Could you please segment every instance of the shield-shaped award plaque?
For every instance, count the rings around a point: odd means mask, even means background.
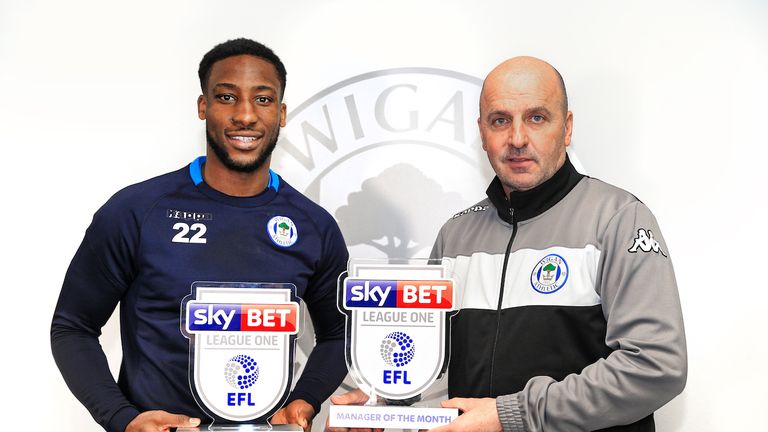
[[[181,306],[181,329],[190,342],[190,387],[198,404],[212,419],[210,430],[225,430],[242,423],[259,423],[268,430],[266,419],[281,407],[287,398],[292,380],[295,341],[301,325],[300,305],[293,284],[196,282],[192,286],[191,294],[184,299]],[[301,430],[293,427],[285,430]]]
[[[455,283],[448,275],[448,269],[442,262],[423,260],[393,261],[351,260],[346,274],[342,275],[339,282],[339,307],[347,316],[347,365],[357,385],[375,400],[379,397],[401,405],[426,391],[446,371],[449,355],[449,332],[450,318],[457,308],[454,296]],[[428,429],[452,421],[458,413],[455,409],[430,408],[426,407],[332,406],[329,416],[329,425],[337,427]]]

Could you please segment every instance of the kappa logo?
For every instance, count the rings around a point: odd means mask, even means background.
[[[487,210],[489,206],[487,205],[483,206],[478,205],[471,207],[455,214],[452,217],[452,219],[455,219],[461,216],[471,213],[476,212],[485,211]]]
[[[569,274],[569,268],[567,263],[562,256],[555,254],[549,254],[540,260],[534,268],[530,277],[531,285],[535,291],[544,294],[551,294],[561,289],[566,284]]]
[[[289,247],[296,243],[298,239],[298,234],[297,229],[294,223],[290,218],[283,216],[275,216],[268,221],[267,226],[267,231],[272,241],[277,245],[281,247]]]
[[[633,241],[633,245],[627,251],[631,253],[637,253],[639,248],[639,250],[646,253],[650,252],[659,253],[665,257],[668,257],[661,248],[658,242],[654,239],[652,231],[641,228],[638,231],[637,237]]]
[[[172,209],[167,209],[166,214],[167,218],[176,219],[199,222],[200,221],[209,221],[213,220],[213,214],[193,211],[188,211]]]

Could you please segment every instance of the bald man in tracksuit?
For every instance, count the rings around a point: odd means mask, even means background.
[[[686,382],[687,363],[683,321],[672,264],[655,218],[644,204],[628,192],[578,173],[567,157],[566,148],[570,143],[573,120],[561,75],[549,64],[531,57],[516,57],[501,64],[486,77],[481,95],[479,125],[483,147],[497,176],[488,188],[486,199],[453,217],[442,227],[432,252],[433,258],[443,258],[452,263],[462,311],[452,320],[451,362],[449,366],[449,399],[443,405],[460,408],[465,414],[440,430],[571,431],[654,431],[653,412],[681,392]]]

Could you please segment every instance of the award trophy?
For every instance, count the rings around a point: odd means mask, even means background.
[[[370,396],[365,406],[331,405],[329,415],[329,426],[336,427],[418,429],[428,429],[449,423],[458,416],[458,409],[415,407],[408,406],[446,372],[449,355],[449,331],[450,317],[457,310],[454,295],[454,281],[448,278],[449,270],[441,261],[416,260],[400,261],[352,259],[347,272],[340,277],[338,296],[340,309],[347,315],[346,334],[347,338],[346,355],[348,369],[358,387]],[[387,405],[376,405],[379,398],[385,400]]]
[[[211,424],[194,428],[181,428],[177,430],[246,431],[266,430],[285,431],[303,431],[298,425],[269,425],[266,420],[280,408],[287,398],[292,381],[295,344],[301,322],[299,302],[293,284],[194,282],[190,293],[181,303],[181,331],[190,341],[189,384],[196,402],[211,418]]]

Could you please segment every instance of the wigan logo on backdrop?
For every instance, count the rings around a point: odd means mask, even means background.
[[[345,80],[318,93],[298,107],[288,107],[289,115],[272,160],[272,167],[289,182],[336,217],[353,256],[366,256],[374,258],[405,258],[428,255],[439,227],[452,215],[479,200],[492,176],[485,154],[482,150],[476,123],[481,80],[458,72],[426,68],[401,68],[368,73]]]

